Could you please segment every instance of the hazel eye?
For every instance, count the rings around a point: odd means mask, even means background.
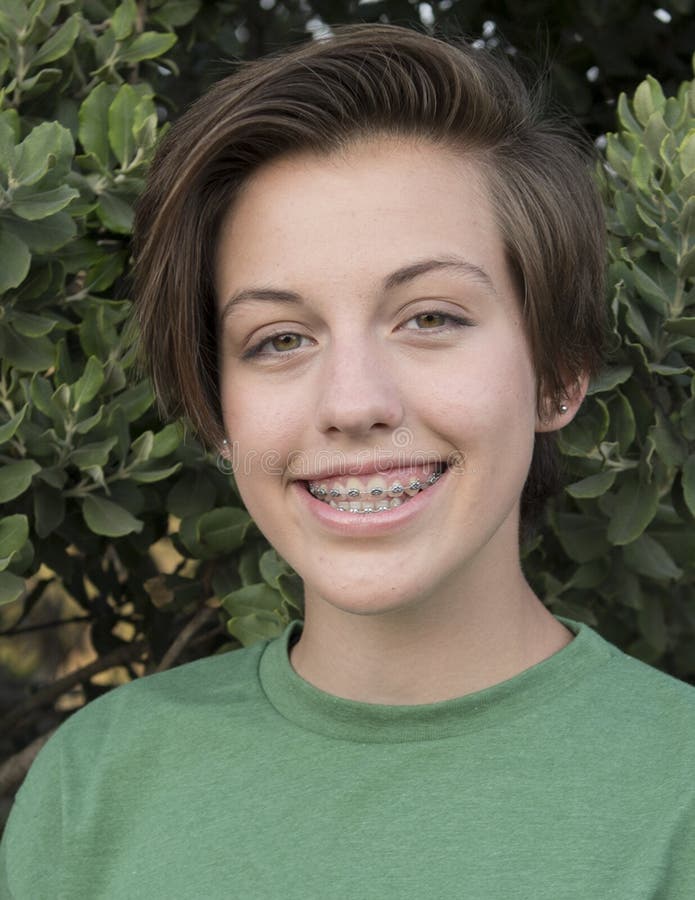
[[[406,330],[417,331],[425,331],[427,330],[439,333],[447,333],[464,327],[468,327],[473,324],[470,320],[450,313],[434,309],[432,310],[426,310],[411,317],[405,325]]]
[[[275,349],[280,351],[297,349],[300,341],[300,336],[293,333],[286,333],[277,335],[270,339],[267,343],[271,344]]]
[[[447,318],[444,314],[433,312],[425,312],[414,317],[413,319],[426,329],[432,327],[436,327],[442,325]]]
[[[241,358],[248,360],[257,357],[278,357],[286,355],[301,348],[301,342],[308,339],[303,335],[291,332],[277,332],[276,334],[272,334],[248,349]]]

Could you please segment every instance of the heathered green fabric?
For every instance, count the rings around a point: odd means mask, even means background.
[[[344,700],[318,690],[293,672],[287,653],[303,624],[295,619],[280,638],[190,664],[116,689],[69,719],[42,750],[18,796],[2,846],[0,897],[20,900],[215,900],[222,897],[258,900],[444,900],[693,900],[695,896],[695,689],[626,656],[584,624],[560,618],[577,636],[558,653],[501,684],[454,700],[419,706],[385,706]]]

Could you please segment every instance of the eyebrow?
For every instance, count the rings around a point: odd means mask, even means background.
[[[447,255],[441,257],[419,260],[396,269],[384,278],[382,284],[382,291],[387,292],[410,282],[420,276],[436,271],[446,270],[476,281],[490,293],[497,294],[491,278],[484,269],[458,256]],[[303,297],[297,292],[269,287],[260,286],[240,289],[232,294],[225,304],[220,315],[220,324],[224,321],[236,306],[252,301],[264,301],[290,303],[303,303]]]

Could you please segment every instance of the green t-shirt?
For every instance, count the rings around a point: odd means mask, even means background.
[[[445,702],[413,706],[387,706],[346,700],[318,690],[293,671],[287,654],[303,625],[296,619],[279,638],[196,662],[119,687],[70,718],[43,748],[19,793],[3,840],[0,867],[0,897],[18,900],[196,900],[424,900],[694,900],[695,891],[695,689],[623,654],[585,624],[558,617],[577,636],[556,654],[498,685]]]

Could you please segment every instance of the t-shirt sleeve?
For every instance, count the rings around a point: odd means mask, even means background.
[[[47,742],[38,755],[16,797],[0,845],[0,900],[53,900],[61,895],[60,884],[63,834],[62,817],[62,759],[60,734],[56,734]]]
[[[689,790],[677,828],[672,836],[667,856],[669,862],[668,869],[665,875],[662,890],[655,894],[654,900],[693,900],[695,896],[695,795]]]

